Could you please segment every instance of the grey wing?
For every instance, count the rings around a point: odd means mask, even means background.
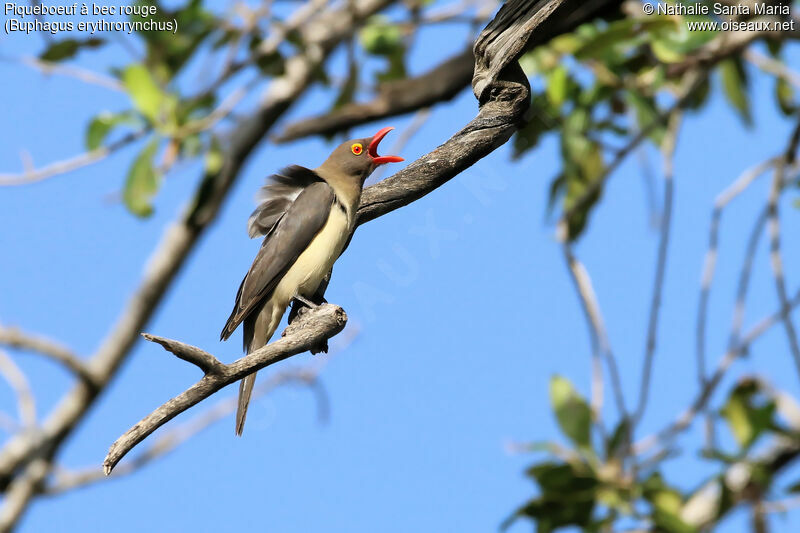
[[[267,235],[302,191],[311,184],[323,181],[314,171],[300,166],[294,165],[283,169],[277,174],[270,176],[267,183],[259,193],[259,204],[248,220],[248,233],[251,238]]]
[[[266,237],[251,267],[241,283],[233,310],[221,333],[221,340],[226,340],[246,317],[260,306],[270,296],[280,280],[327,222],[335,196],[331,187],[324,182],[315,182],[304,188],[283,214],[273,225]]]

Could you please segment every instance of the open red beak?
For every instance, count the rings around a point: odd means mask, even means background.
[[[377,152],[378,145],[381,141],[390,131],[394,129],[393,127],[385,127],[378,131],[373,137],[368,146],[368,154],[376,166],[387,163],[400,162],[404,161],[403,157],[395,156],[379,156]]]

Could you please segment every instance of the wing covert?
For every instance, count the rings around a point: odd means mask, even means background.
[[[248,233],[251,238],[267,235],[302,191],[311,184],[323,181],[313,170],[297,165],[292,165],[269,177],[266,185],[262,187],[258,195],[259,204],[248,219]]]
[[[248,315],[260,306],[264,299],[269,297],[280,280],[327,222],[335,196],[331,187],[323,181],[317,181],[303,188],[296,198],[272,225],[251,267],[241,283],[233,310],[221,334],[221,340],[227,339],[244,319]]]

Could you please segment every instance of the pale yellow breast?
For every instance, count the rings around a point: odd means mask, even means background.
[[[342,251],[351,229],[351,222],[343,211],[334,204],[331,208],[331,213],[326,224],[279,282],[273,294],[273,300],[285,307],[295,295],[299,294],[305,297],[311,297]]]

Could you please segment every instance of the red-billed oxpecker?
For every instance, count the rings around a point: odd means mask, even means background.
[[[335,149],[320,166],[312,170],[299,166],[291,166],[271,177],[262,189],[261,202],[249,218],[248,229],[251,238],[264,235],[264,241],[252,265],[240,285],[233,310],[221,333],[221,339],[226,341],[242,321],[244,351],[250,353],[266,345],[276,330],[289,304],[295,299],[307,306],[316,306],[310,300],[342,251],[354,230],[363,184],[372,171],[381,164],[404,161],[399,156],[379,156],[377,150],[380,142],[392,128],[386,127],[377,132],[373,137],[346,141]],[[241,436],[256,375],[252,373],[241,380],[235,430]]]

